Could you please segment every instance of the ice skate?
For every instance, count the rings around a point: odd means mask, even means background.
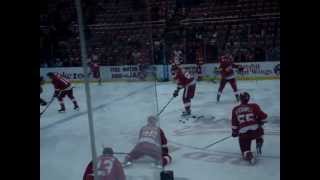
[[[60,113],[62,113],[66,111],[65,106],[62,104],[60,109],[57,111]]]
[[[74,110],[79,111],[79,106],[77,104],[75,107],[74,105]]]
[[[216,101],[217,103],[221,101],[220,100],[221,95],[218,94],[216,98]]]
[[[256,158],[254,157],[252,152],[248,152],[246,154],[245,152],[245,156],[244,159],[250,163],[252,165],[254,165],[256,162]]]
[[[67,110],[65,108],[61,108],[57,111],[60,113],[63,113]]]
[[[183,117],[187,117],[191,116],[191,111],[183,111],[181,116]]]
[[[257,162],[257,161],[256,157],[253,156],[249,161],[249,162],[251,165],[255,165]]]
[[[126,161],[122,163],[122,165],[123,167],[127,167],[132,166],[132,162],[130,161]]]

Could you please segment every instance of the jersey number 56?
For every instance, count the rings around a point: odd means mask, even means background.
[[[252,113],[246,113],[248,114],[243,114],[237,115],[237,118],[240,124],[246,122],[250,121],[254,121],[254,114]]]

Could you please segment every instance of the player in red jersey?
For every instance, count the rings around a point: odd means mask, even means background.
[[[158,121],[157,117],[153,116],[149,116],[148,119],[147,125],[141,128],[139,135],[139,141],[138,143],[131,152],[127,155],[125,159],[124,166],[130,166],[132,163],[132,161],[136,160],[142,157],[143,156],[148,156],[154,159],[157,166],[164,166],[168,165],[171,161],[171,157],[168,150],[167,143],[167,139],[163,131],[160,127],[157,126],[157,121]]]
[[[253,103],[249,103],[250,95],[246,92],[242,92],[244,93],[240,93],[240,100],[241,104],[233,108],[232,113],[232,136],[235,137],[239,136],[239,143],[243,158],[253,164],[255,163],[255,159],[251,151],[251,144],[252,140],[256,140],[257,153],[261,155],[261,150],[263,142],[263,137],[264,131],[262,125],[266,122],[267,114],[263,112],[257,104]]]
[[[191,100],[194,96],[196,87],[196,81],[194,77],[187,71],[183,68],[181,67],[180,62],[176,61],[172,64],[172,68],[171,69],[173,78],[176,82],[177,83],[177,87],[173,94],[173,97],[177,97],[180,90],[183,89],[184,89],[183,94],[183,98],[182,98],[185,110],[182,114],[182,116],[192,115],[191,114]]]
[[[103,149],[103,153],[97,160],[97,175],[99,180],[124,180],[126,179],[122,166],[120,162],[117,158],[113,156],[114,153],[112,148],[107,147]],[[92,160],[87,166],[87,167],[83,176],[83,180],[94,180],[94,176]]]
[[[98,79],[98,82],[100,86],[102,81],[100,71],[100,65],[96,62],[89,62],[88,64],[90,68],[90,74],[92,74],[93,78]]]
[[[79,107],[75,98],[73,95],[73,89],[72,85],[69,80],[65,78],[58,74],[55,74],[51,72],[50,72],[46,74],[51,80],[52,83],[55,89],[54,94],[53,96],[57,98],[59,102],[61,107],[59,111],[60,112],[65,112],[66,109],[63,100],[66,95],[72,101],[74,105],[74,109],[78,111]]]
[[[225,86],[227,82],[229,82],[234,92],[236,98],[239,103],[239,98],[235,76],[233,68],[238,68],[241,72],[243,69],[243,67],[239,65],[234,64],[233,59],[231,55],[226,54],[226,55],[221,56],[219,60],[219,69],[221,77],[217,97],[217,102],[221,101],[220,100],[220,97]]]

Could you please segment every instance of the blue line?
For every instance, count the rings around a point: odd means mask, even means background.
[[[137,94],[142,91],[152,87],[154,87],[154,85],[150,85],[150,86],[145,87],[137,90],[130,93],[125,96],[120,97],[115,99],[108,103],[99,105],[99,106],[92,108],[92,111],[95,111],[100,109],[104,107],[106,107],[118,101],[125,99],[130,96]],[[87,111],[79,113],[78,113],[62,119],[41,128],[39,129],[41,130],[45,130],[53,127],[66,122],[73,119],[81,116],[87,114]]]

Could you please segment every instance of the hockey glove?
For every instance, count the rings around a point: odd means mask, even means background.
[[[238,132],[233,130],[232,133],[232,137],[237,137],[239,135]]]
[[[179,92],[179,89],[176,89],[173,94],[173,97],[177,97]]]
[[[53,97],[59,98],[57,97],[60,95],[60,91],[56,90],[54,93]]]
[[[46,106],[47,104],[47,102],[40,98],[40,105],[42,106]]]

